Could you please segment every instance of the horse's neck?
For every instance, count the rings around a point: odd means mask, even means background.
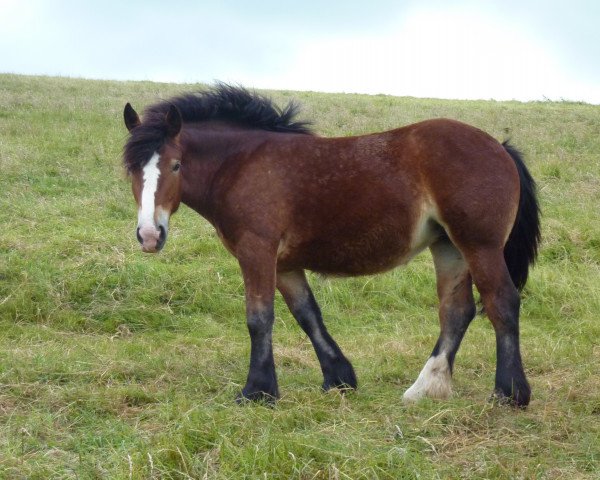
[[[221,158],[201,154],[203,151],[197,151],[192,148],[187,150],[183,150],[182,186],[181,197],[182,202],[199,213],[206,218],[210,220],[210,216],[211,206],[209,196],[210,188],[217,172],[222,164]]]
[[[213,208],[211,194],[211,186],[220,169],[227,160],[237,156],[241,153],[250,151],[256,142],[254,135],[246,130],[238,129],[219,124],[212,126],[192,126],[185,129],[181,142],[183,156],[182,197],[182,202],[212,222],[211,213]]]

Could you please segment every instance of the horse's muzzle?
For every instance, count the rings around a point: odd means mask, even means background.
[[[137,238],[142,247],[142,250],[147,253],[156,253],[162,249],[166,241],[167,235],[167,231],[165,227],[161,225],[158,226],[158,229],[152,225],[146,225],[137,228],[136,233]]]

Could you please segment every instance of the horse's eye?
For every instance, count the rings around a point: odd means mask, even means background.
[[[180,169],[180,165],[181,166],[179,162],[177,163],[175,163],[175,164],[172,169],[173,169],[174,172],[176,172]]]

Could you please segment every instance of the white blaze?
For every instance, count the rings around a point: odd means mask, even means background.
[[[143,184],[141,198],[141,206],[138,215],[138,226],[141,227],[148,224],[154,226],[155,204],[155,197],[158,185],[158,180],[160,175],[160,171],[158,167],[158,163],[160,159],[160,155],[155,152],[149,161],[143,168]]]

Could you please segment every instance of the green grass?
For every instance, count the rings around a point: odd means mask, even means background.
[[[275,408],[253,405],[238,407],[232,400],[246,378],[249,349],[244,317],[243,287],[238,268],[205,221],[184,207],[172,220],[169,244],[159,256],[142,255],[134,235],[136,209],[119,157],[126,134],[121,115],[124,104],[130,100],[136,108],[197,86],[131,82],[127,83],[0,75],[0,436],[0,479],[83,478],[295,478],[299,479],[498,478],[599,478],[600,465],[600,107],[576,103],[463,101],[289,92],[269,92],[280,103],[296,97],[319,133],[329,136],[367,133],[443,115],[481,127],[501,140],[508,137],[523,151],[538,183],[543,213],[543,248],[522,300],[522,351],[534,397],[526,412],[489,404],[495,368],[494,334],[488,320],[478,316],[468,332],[455,364],[455,397],[405,406],[400,395],[415,379],[438,337],[434,272],[428,252],[417,257],[408,267],[379,276],[334,281],[310,276],[330,330],[354,364],[359,377],[360,391],[347,395],[320,392],[320,372],[312,348],[278,297],[276,306],[275,353],[282,397]]]

